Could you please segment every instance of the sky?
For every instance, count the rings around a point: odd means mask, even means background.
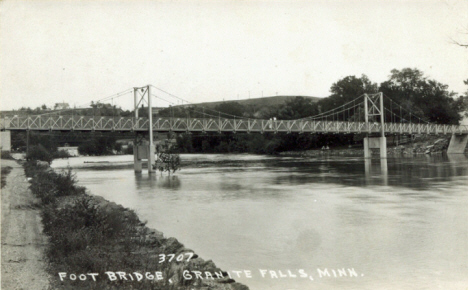
[[[276,95],[300,95],[327,97],[332,84],[342,78],[351,75],[360,76],[365,73],[376,84],[387,80],[392,69],[418,68],[428,77],[448,85],[450,90],[461,93],[468,89],[462,81],[468,79],[468,49],[453,44],[452,39],[468,43],[468,0],[416,0],[268,1],[253,0],[133,1],[57,1],[22,1],[2,0],[0,4],[0,110],[17,109],[21,107],[53,106],[56,102],[65,102],[78,107],[132,88],[150,84],[190,102],[233,100]],[[176,98],[155,89],[157,107],[180,103]],[[127,94],[114,99],[115,104],[125,108],[132,106],[132,94]]]

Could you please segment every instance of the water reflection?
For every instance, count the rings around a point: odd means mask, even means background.
[[[390,157],[386,159],[373,159],[336,157],[318,158],[281,158],[250,155],[181,155],[184,164],[181,171],[170,178],[185,178],[189,175],[216,175],[223,180],[219,183],[222,191],[242,191],[244,183],[238,177],[249,178],[248,182],[255,183],[255,176],[265,172],[274,173],[269,175],[269,182],[279,185],[286,184],[334,183],[350,186],[392,186],[424,189],[468,175],[468,159],[466,155],[458,154],[454,155],[425,155],[413,157]],[[101,157],[106,163],[100,163],[100,157],[81,157],[54,161],[53,166],[59,168],[70,166],[76,171],[82,170],[99,172],[104,171],[118,172],[123,170],[130,171],[132,167],[130,156],[114,156],[112,157]],[[143,173],[135,175],[135,183],[138,189],[159,187],[177,190],[181,188],[181,179],[174,179],[170,180],[157,174],[149,175]]]
[[[181,188],[181,181],[178,176],[174,175],[169,176],[165,175],[158,176],[158,174],[149,174],[139,173],[135,172],[135,185],[138,190],[162,188],[175,190]]]
[[[367,158],[364,160],[365,164],[365,175],[366,185],[379,185],[388,186],[388,164],[387,159],[379,159],[379,160]]]
[[[157,184],[157,186],[161,188],[172,189],[179,189],[181,186],[181,182],[178,176],[164,176],[160,178],[159,179],[156,184]]]
[[[156,185],[158,180],[156,174],[144,174],[141,172],[136,172],[134,173],[135,177],[135,182],[136,188],[137,190],[148,189],[146,188],[151,189],[157,187]]]
[[[462,154],[447,154],[447,160],[449,161],[451,168],[451,174],[455,176],[463,175],[466,168],[463,168],[462,164],[467,164],[468,162],[468,158],[466,155]]]

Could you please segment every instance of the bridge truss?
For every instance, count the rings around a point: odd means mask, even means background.
[[[382,133],[382,124],[375,122],[356,122],[313,120],[273,120],[251,119],[201,118],[167,118],[153,118],[153,132],[232,132],[263,133],[267,132],[280,133]],[[28,130],[41,131],[99,131],[104,132],[108,131],[127,132],[149,132],[150,119],[141,117],[100,117],[96,118],[84,116],[19,116],[10,118],[1,118],[0,123],[0,130],[24,131]],[[468,125],[447,125],[412,123],[390,123],[386,122],[383,129],[386,134],[468,134]]]

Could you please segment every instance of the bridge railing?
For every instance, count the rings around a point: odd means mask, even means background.
[[[214,118],[178,118],[154,117],[153,122],[153,131],[197,132],[284,132],[313,133],[317,132],[328,133],[378,133],[381,129],[381,123],[331,121],[287,120],[236,119]],[[115,117],[69,116],[18,116],[10,118],[1,118],[0,123],[0,129],[2,130],[75,131],[148,131],[150,122],[147,118]],[[384,131],[388,133],[411,134],[468,134],[468,125],[447,125],[404,123],[385,123]]]

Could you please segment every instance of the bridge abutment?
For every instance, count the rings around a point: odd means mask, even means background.
[[[7,130],[5,131],[0,132],[0,134],[1,146],[0,144],[1,151],[11,151],[11,132]]]
[[[447,151],[448,154],[463,154],[466,148],[468,141],[468,134],[459,135],[453,134],[450,141]]]

